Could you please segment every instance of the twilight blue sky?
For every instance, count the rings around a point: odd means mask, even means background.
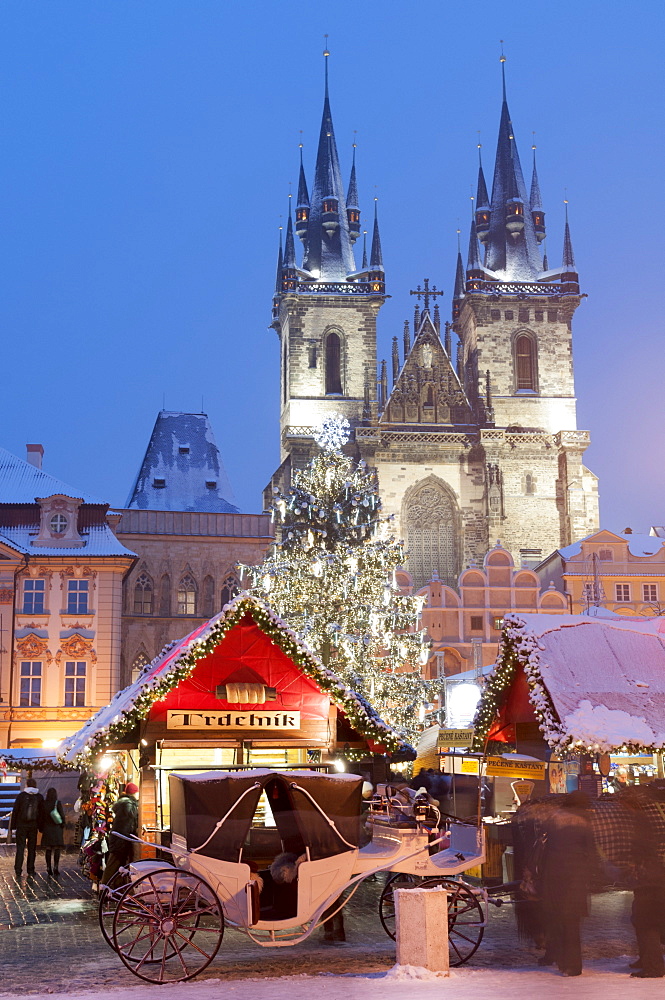
[[[209,413],[241,510],[260,510],[262,489],[278,462],[278,339],[269,326],[280,216],[286,213],[289,181],[296,183],[300,129],[310,179],[322,105],[324,32],[329,32],[331,101],[343,171],[348,177],[353,130],[358,130],[358,182],[365,223],[378,195],[389,299],[379,316],[381,357],[414,306],[408,293],[425,275],[446,291],[442,315],[449,316],[458,224],[467,248],[470,187],[475,183],[477,130],[491,173],[500,111],[499,38],[505,39],[509,104],[525,174],[535,129],[540,179],[547,219],[550,267],[561,259],[564,190],[570,201],[570,222],[584,299],[573,324],[579,425],[593,434],[587,462],[600,477],[602,525],[615,529],[665,523],[663,277],[663,2],[646,0],[623,4],[594,0],[452,4],[440,0],[322,3],[262,0],[4,0],[0,6],[0,321],[4,344],[0,444],[22,456],[26,441],[44,443],[46,471],[118,505],[124,505],[163,399],[168,409],[201,410]]]

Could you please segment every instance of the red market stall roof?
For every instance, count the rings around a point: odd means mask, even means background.
[[[537,722],[547,744],[559,750],[573,749],[599,751],[659,749],[665,747],[665,617],[646,619],[514,614],[506,616],[499,654],[494,671],[490,674],[476,714],[474,749],[482,751],[488,740],[513,741],[510,728],[521,722]]]
[[[243,593],[225,607],[221,613],[168,647],[147,666],[137,680],[118,694],[58,749],[60,759],[80,764],[123,738],[139,721],[159,719],[174,709],[224,709],[232,704],[215,696],[216,686],[228,683],[236,686],[235,699],[243,686],[258,683],[280,690],[280,707],[295,709],[297,705],[302,717],[312,719],[327,719],[330,700],[343,711],[351,725],[367,739],[382,745],[391,751],[406,748],[399,736],[360,695],[353,691],[332,671],[326,668],[269,607],[249,594]],[[233,700],[233,709],[253,706]]]

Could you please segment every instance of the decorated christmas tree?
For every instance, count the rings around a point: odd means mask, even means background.
[[[422,664],[427,660],[428,644],[423,631],[416,628],[423,599],[403,594],[397,585],[395,571],[404,561],[403,545],[391,536],[389,519],[382,516],[376,475],[362,461],[357,465],[340,451],[349,434],[349,423],[337,413],[325,420],[316,438],[321,450],[305,469],[295,472],[289,491],[274,490],[273,515],[277,525],[275,544],[260,566],[242,566],[243,571],[252,581],[251,592],[269,604],[305,643],[354,690],[372,704],[382,717],[411,741],[418,735],[423,705],[430,700],[432,684],[421,677]]]

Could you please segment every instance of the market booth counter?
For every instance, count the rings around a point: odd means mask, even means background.
[[[61,756],[91,772],[107,766],[124,779],[139,783],[140,824],[144,834],[158,841],[170,826],[169,777],[170,773],[230,769],[330,766],[344,757],[358,760],[360,771],[376,769],[375,780],[384,780],[385,753],[408,750],[398,736],[377,714],[312,654],[268,607],[248,594],[241,594],[214,618],[166,650],[144,669],[144,673],[61,747]],[[262,796],[248,850],[261,857],[270,855],[275,825],[266,796]]]

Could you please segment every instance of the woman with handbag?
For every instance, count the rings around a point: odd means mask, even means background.
[[[64,827],[65,817],[62,805],[58,798],[56,788],[50,787],[46,794],[44,809],[44,819],[42,831],[42,845],[45,849],[45,857],[48,876],[59,876],[59,864],[61,849],[64,845]],[[51,862],[53,857],[53,867]]]

